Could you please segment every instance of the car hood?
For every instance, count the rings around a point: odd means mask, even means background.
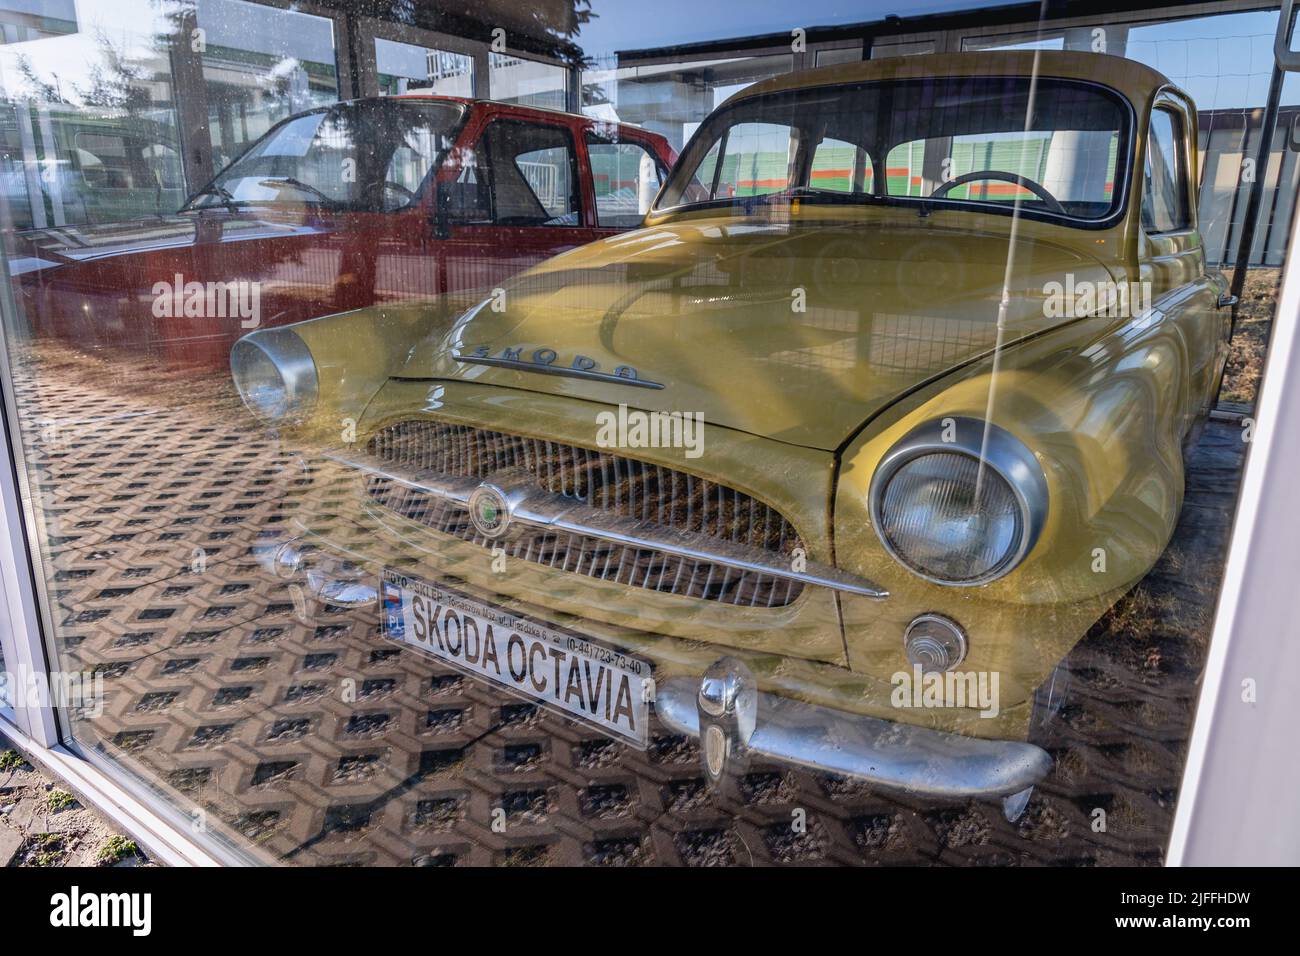
[[[18,233],[9,271],[15,276],[74,263],[210,244],[318,233],[333,231],[332,223],[317,216],[301,214],[291,217],[259,215],[249,211],[236,214],[221,210],[116,222],[31,229]]]
[[[456,322],[443,340],[418,346],[400,376],[471,380],[656,411],[702,413],[704,421],[795,444],[824,449],[837,449],[866,419],[920,383],[992,350],[1001,341],[1004,345],[1064,322],[1047,304],[1048,283],[1115,280],[1103,264],[1042,234],[1011,238],[1009,216],[1005,232],[973,231],[908,212],[891,221],[792,223],[727,217],[683,220],[619,235],[566,253],[524,273]],[[998,326],[1005,282],[1010,292]],[[478,357],[509,364],[479,364]]]

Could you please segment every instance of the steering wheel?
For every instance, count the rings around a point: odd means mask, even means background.
[[[1049,210],[1060,215],[1068,215],[1067,211],[1058,200],[1039,183],[1021,175],[997,170],[980,170],[961,175],[939,185],[930,193],[930,198],[941,198],[954,188],[972,182],[990,180],[1012,183],[1032,192],[1038,199],[1042,200]]]

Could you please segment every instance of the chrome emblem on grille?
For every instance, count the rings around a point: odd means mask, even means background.
[[[505,534],[511,521],[512,513],[510,502],[504,491],[495,485],[484,481],[471,493],[468,500],[468,508],[471,522],[477,531],[484,536],[491,539],[498,538]]]

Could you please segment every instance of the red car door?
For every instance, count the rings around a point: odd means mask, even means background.
[[[474,289],[491,290],[510,276],[541,261],[595,239],[599,236],[584,211],[583,174],[573,125],[560,117],[553,120],[490,112],[469,145],[460,149],[453,175],[442,184],[444,235],[438,245],[444,272],[444,288],[453,293]]]

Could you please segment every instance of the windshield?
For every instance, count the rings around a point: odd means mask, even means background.
[[[1119,96],[1096,85],[1060,80],[981,76],[913,79],[785,91],[744,99],[715,113],[692,140],[656,205],[656,212],[683,206],[715,207],[800,200],[831,203],[905,202],[927,200],[967,209],[1009,209],[1019,200],[1021,212],[1096,223],[1114,216],[1123,201],[1123,182],[1116,177],[1119,161],[1127,147],[1129,113]]]
[[[317,204],[331,208],[366,211],[390,211],[410,204],[454,135],[464,108],[457,104],[384,99],[341,104],[288,119],[271,130],[194,197],[186,208],[276,203]]]

